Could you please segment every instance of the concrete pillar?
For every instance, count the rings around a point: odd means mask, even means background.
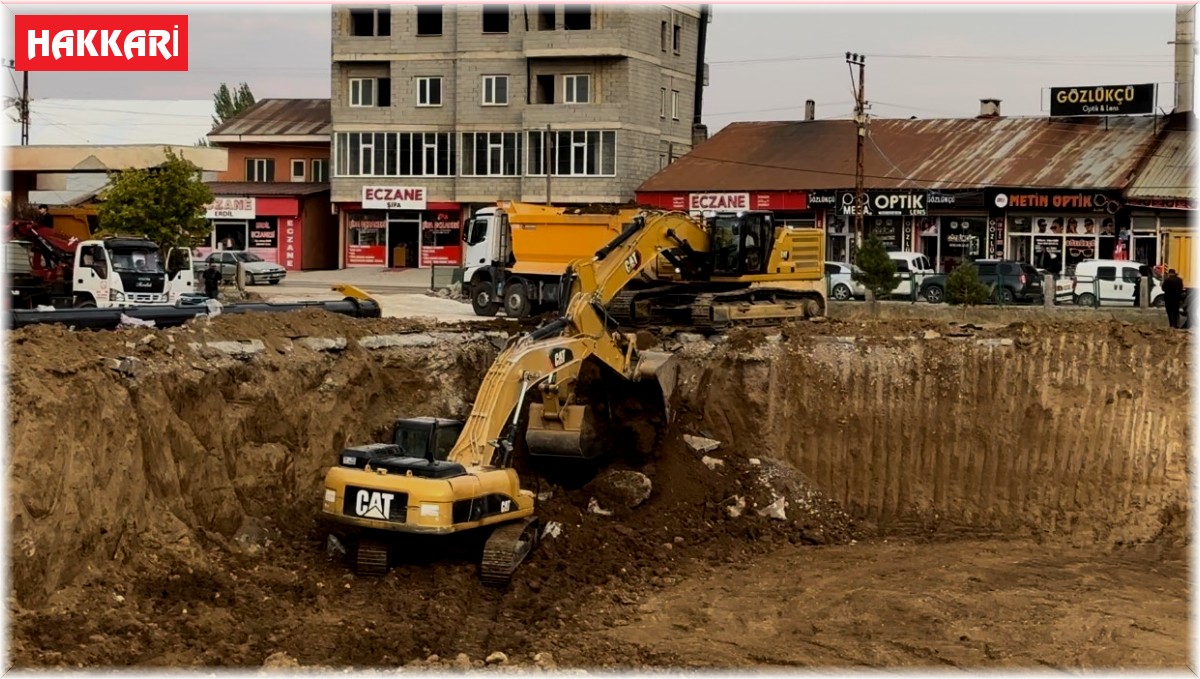
[[[1053,274],[1048,273],[1043,275],[1044,306],[1048,308],[1053,308],[1056,302],[1055,298],[1056,286],[1055,278]]]

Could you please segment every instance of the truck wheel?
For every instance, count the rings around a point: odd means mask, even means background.
[[[927,302],[935,304],[943,302],[944,298],[944,293],[942,287],[935,285],[931,285],[924,291],[924,297]]]
[[[1083,293],[1076,298],[1076,304],[1080,306],[1090,307],[1094,305],[1095,297],[1090,293]]]
[[[471,285],[471,298],[473,310],[476,315],[484,317],[494,317],[500,307],[500,303],[492,301],[490,287],[486,282],[478,281]]]
[[[1012,304],[1014,300],[1013,292],[1007,288],[1001,288],[997,294],[998,301],[1004,304]]]
[[[75,305],[76,308],[96,308],[97,306],[94,300],[86,298],[77,301]]]
[[[518,319],[527,317],[531,309],[526,283],[520,279],[514,279],[505,284],[504,301],[505,312],[508,317]]]
[[[1156,308],[1160,308],[1165,307],[1165,298],[1162,294],[1153,299],[1152,306]]]

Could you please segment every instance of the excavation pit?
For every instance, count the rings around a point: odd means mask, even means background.
[[[650,498],[625,508],[595,486],[557,486],[525,480],[542,498],[538,516],[555,528],[502,594],[483,588],[468,557],[413,550],[385,578],[356,578],[317,522],[323,473],[343,446],[383,439],[395,417],[464,417],[487,367],[513,327],[493,331],[390,320],[359,321],[306,311],[258,319],[223,317],[176,330],[78,333],[46,326],[10,334],[10,520],[12,655],[14,666],[259,666],[282,653],[304,667],[452,664],[459,652],[480,663],[496,650],[532,668],[551,654],[559,666],[962,665],[1180,667],[1187,662],[1188,348],[1184,334],[1122,323],[1032,323],[976,328],[919,321],[809,323],[773,331],[735,331],[717,340],[658,338],[682,359],[673,410],[656,458],[618,465],[651,480]],[[208,343],[260,340],[259,352],[225,352]],[[683,435],[719,440],[720,447],[694,453]],[[1072,631],[1054,621],[1080,620]]]

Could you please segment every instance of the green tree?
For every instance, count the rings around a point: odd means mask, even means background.
[[[146,238],[155,242],[164,249],[174,246],[190,246],[199,239],[207,238],[211,228],[205,217],[206,206],[213,201],[213,195],[209,187],[202,181],[200,167],[166,148],[164,164],[148,169],[132,169],[110,173],[110,184],[102,191],[98,214],[101,235],[131,234]]]
[[[874,236],[870,236],[858,252],[856,264],[861,271],[853,273],[853,279],[866,287],[874,300],[885,296],[898,286],[900,281],[895,263],[889,256],[882,243]]]
[[[983,304],[991,294],[990,287],[980,281],[977,267],[971,263],[965,263],[957,268],[947,276],[946,281],[945,300],[950,304],[960,304],[968,306]]]
[[[256,100],[247,83],[242,82],[237,89],[231,91],[226,83],[222,83],[214,95],[214,104],[216,114],[213,119],[214,128],[240,113],[254,104]]]

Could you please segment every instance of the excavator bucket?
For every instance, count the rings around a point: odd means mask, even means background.
[[[671,418],[670,403],[678,376],[678,361],[674,353],[664,352],[645,351],[640,353],[636,369],[635,379],[639,380],[650,379],[656,379],[661,389],[664,403],[664,408],[669,422]]]
[[[534,403],[530,405],[525,439],[529,452],[533,455],[543,457],[589,458],[593,456],[584,452],[589,449],[584,446],[584,425],[586,406],[568,406],[560,413],[548,413],[543,404]]]

